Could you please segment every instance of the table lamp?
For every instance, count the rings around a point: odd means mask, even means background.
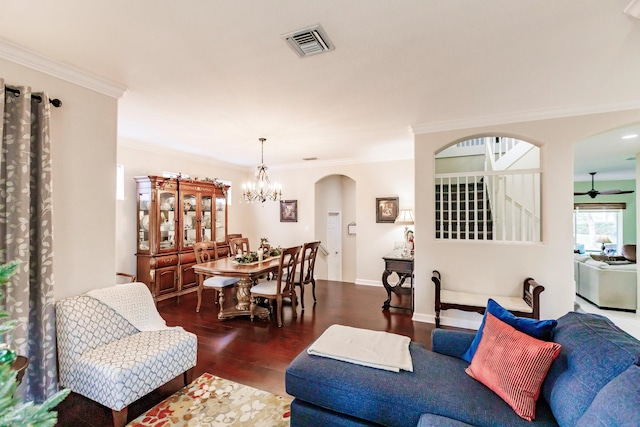
[[[596,241],[597,243],[601,243],[602,244],[601,248],[602,252],[602,254],[605,254],[606,252],[606,248],[605,244],[610,243],[612,243],[608,236],[609,235],[603,234],[597,236]]]
[[[412,209],[401,209],[400,212],[396,218],[395,223],[396,224],[405,226],[404,235],[404,240],[405,242],[403,252],[404,255],[408,255],[409,251],[413,248],[408,248],[409,232],[409,225],[414,225],[414,218]]]

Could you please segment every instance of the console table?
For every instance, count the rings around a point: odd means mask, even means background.
[[[399,308],[413,311],[414,307],[413,288],[414,255],[402,256],[401,250],[394,250],[383,257],[385,264],[385,269],[382,275],[382,281],[388,296],[382,307],[385,310],[389,310],[389,308]],[[411,295],[411,301],[410,307],[400,306],[395,306],[391,305],[391,296],[392,292],[398,295]],[[390,284],[388,281],[389,276],[395,272],[398,276],[398,281],[394,284]],[[408,278],[409,279],[410,287],[402,286]]]

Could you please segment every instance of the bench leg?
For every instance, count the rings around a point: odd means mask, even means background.
[[[124,427],[127,421],[128,411],[128,407],[124,407],[121,411],[112,410],[113,422],[114,427]]]
[[[440,326],[440,310],[436,310],[435,313],[435,322],[436,328],[439,328]]]
[[[188,386],[193,380],[193,376],[194,368],[196,367],[192,367],[183,373],[183,377],[185,386]]]

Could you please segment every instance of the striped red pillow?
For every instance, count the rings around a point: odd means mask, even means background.
[[[493,391],[512,407],[519,416],[529,421],[535,419],[535,409],[541,385],[553,361],[560,353],[561,347],[558,343],[541,341],[518,331],[489,313],[487,313],[484,329],[480,343],[470,365],[466,370],[467,374],[479,381]]]

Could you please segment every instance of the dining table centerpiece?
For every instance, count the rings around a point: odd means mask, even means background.
[[[263,261],[271,258],[279,256],[282,252],[282,248],[279,246],[274,248],[272,247],[268,248],[265,252],[262,248],[258,251],[253,251],[243,254],[239,254],[233,257],[233,261],[238,264],[250,264]],[[262,251],[262,258],[261,260],[260,251]]]

